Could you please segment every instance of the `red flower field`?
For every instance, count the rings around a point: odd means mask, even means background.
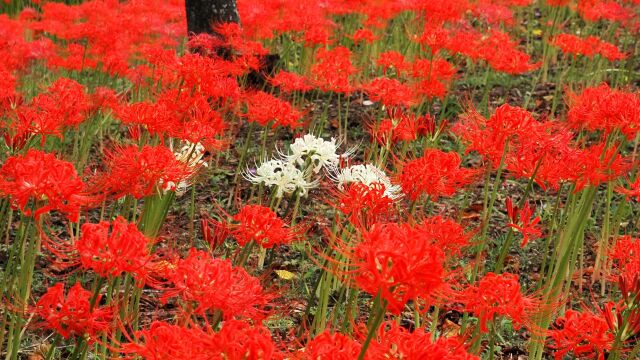
[[[640,154],[640,0],[65,0],[5,0],[0,5],[0,357],[5,359],[292,360],[588,359],[601,360],[640,359]]]

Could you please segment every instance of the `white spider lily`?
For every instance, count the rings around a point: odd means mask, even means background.
[[[255,184],[263,183],[268,187],[276,187],[276,197],[282,197],[284,193],[290,194],[297,190],[299,195],[302,196],[306,194],[307,190],[316,186],[316,182],[307,182],[305,173],[300,170],[292,163],[276,159],[272,159],[261,164],[257,168],[255,172],[245,171],[244,176],[247,180]]]
[[[338,187],[342,190],[344,185],[355,182],[361,183],[367,186],[370,186],[374,183],[380,183],[385,186],[385,195],[392,199],[399,199],[402,195],[401,187],[397,185],[393,185],[391,181],[384,171],[372,164],[358,164],[342,169],[333,176],[335,181],[338,183]]]
[[[338,146],[334,137],[329,141],[316,137],[311,134],[307,134],[302,137],[296,139],[290,146],[290,154],[285,156],[286,161],[302,166],[308,161],[314,173],[319,173],[322,168],[326,168],[331,169],[337,167],[341,156],[336,153]]]
[[[175,151],[173,149],[173,143],[170,146],[177,160],[185,164],[192,169],[196,169],[202,166],[206,167],[208,164],[202,159],[206,151],[205,147],[199,143],[193,143],[185,141],[182,147]],[[183,195],[191,184],[186,181],[182,181],[177,184],[168,181],[166,184],[161,184],[161,187],[164,192],[171,190],[175,191],[176,196],[179,197]]]

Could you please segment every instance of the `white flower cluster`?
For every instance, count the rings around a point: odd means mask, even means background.
[[[185,141],[177,151],[172,149],[177,160],[185,164],[192,169],[196,169],[202,166],[206,167],[208,164],[202,159],[206,151],[205,147],[199,143],[193,143]],[[180,183],[176,184],[172,182],[167,182],[166,184],[162,184],[162,188],[164,192],[171,190],[175,191],[177,197],[183,196],[190,184],[188,181],[181,181]]]
[[[373,183],[379,183],[385,186],[385,195],[392,199],[398,199],[403,195],[400,186],[394,185],[384,171],[372,164],[365,164],[355,165],[340,169],[340,159],[346,160],[351,154],[352,150],[340,155],[337,152],[339,146],[334,138],[328,141],[311,134],[307,134],[297,139],[290,145],[288,154],[280,152],[280,158],[265,161],[254,170],[247,169],[244,174],[245,178],[255,184],[263,183],[266,187],[276,187],[276,196],[281,197],[285,194],[291,194],[297,190],[300,195],[305,195],[308,190],[318,185],[320,179],[310,180],[313,173],[318,174],[324,169],[341,190],[349,183],[358,182],[370,187]]]
[[[317,183],[306,181],[305,173],[299,169],[292,163],[276,159],[273,159],[262,163],[257,169],[254,174],[247,170],[244,175],[246,179],[256,184],[264,183],[266,187],[276,187],[276,197],[282,197],[284,193],[289,194],[298,190],[300,195],[305,195],[307,190],[314,187]]]
[[[347,154],[337,155],[338,144],[333,138],[329,141],[317,137],[311,134],[307,134],[297,139],[290,145],[288,154],[280,153],[280,158],[266,161],[259,165],[255,171],[245,170],[244,177],[249,181],[255,184],[263,183],[266,187],[276,187],[276,196],[281,197],[285,194],[290,194],[297,190],[300,195],[305,195],[308,189],[317,186],[318,180],[310,180],[311,173],[318,174],[323,169],[334,171],[339,164],[341,157],[349,156]]]
[[[301,166],[308,162],[315,174],[319,173],[322,168],[333,169],[339,165],[340,155],[337,154],[337,145],[334,137],[329,141],[316,137],[311,134],[307,134],[300,138],[295,139],[294,143],[290,145],[290,150],[291,154],[284,156],[287,161]]]
[[[358,164],[341,169],[334,174],[335,181],[338,183],[338,187],[342,190],[346,184],[358,182],[370,187],[374,183],[379,183],[385,186],[385,195],[391,199],[399,199],[402,195],[401,187],[397,185],[393,185],[391,181],[384,171],[372,164]]]

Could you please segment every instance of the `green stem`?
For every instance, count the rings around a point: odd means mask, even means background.
[[[358,357],[358,360],[362,360],[365,358],[367,350],[378,329],[384,318],[386,310],[387,304],[386,300],[381,298],[381,291],[379,291],[374,300],[374,304],[371,310],[371,316],[368,322],[368,332],[367,337],[364,342],[362,346],[361,351]]]

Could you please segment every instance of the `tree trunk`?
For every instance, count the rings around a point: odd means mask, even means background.
[[[239,24],[240,20],[236,5],[236,0],[185,0],[186,11],[188,34],[196,34],[205,33],[219,35],[214,31],[213,27],[218,24],[231,22]]]

